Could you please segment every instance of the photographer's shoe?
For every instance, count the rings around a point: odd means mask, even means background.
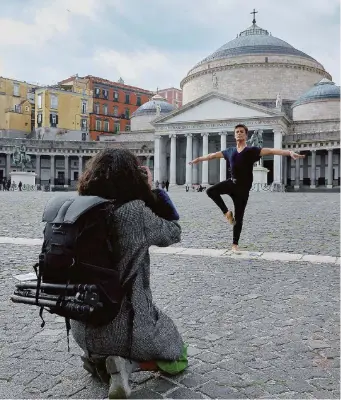
[[[135,363],[121,357],[109,356],[106,360],[106,367],[107,371],[110,375],[110,385],[108,395],[108,399],[125,399],[129,397],[131,393],[131,389],[129,385],[129,379],[133,370],[136,366],[135,367]]]
[[[93,357],[89,358],[85,356],[81,356],[81,360],[83,361],[83,368],[95,377],[100,379],[103,383],[108,384],[110,380],[110,376],[107,371],[106,368],[106,358],[104,357]]]

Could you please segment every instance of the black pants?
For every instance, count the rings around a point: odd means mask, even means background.
[[[218,183],[207,189],[207,195],[214,201],[224,214],[228,211],[228,209],[221,196],[223,194],[229,195],[232,199],[234,204],[235,212],[235,224],[233,228],[233,244],[238,245],[239,240],[242,229],[244,213],[248,200],[249,194],[249,190],[245,190],[245,188],[241,188],[235,183],[231,179]]]

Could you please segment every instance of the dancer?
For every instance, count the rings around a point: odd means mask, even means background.
[[[189,163],[190,165],[209,160],[223,158],[229,161],[231,169],[231,178],[216,184],[207,189],[206,193],[217,205],[221,210],[227,219],[233,226],[233,240],[232,251],[238,251],[238,245],[243,223],[244,214],[253,180],[253,166],[255,162],[259,161],[262,156],[269,155],[290,156],[293,160],[306,157],[289,150],[274,149],[270,148],[248,147],[246,142],[248,137],[248,128],[242,124],[235,125],[234,133],[236,141],[236,147],[230,147],[225,150],[196,158]],[[232,198],[235,210],[235,215],[228,209],[221,196],[223,194],[227,194]]]

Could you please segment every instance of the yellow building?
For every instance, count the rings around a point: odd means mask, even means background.
[[[2,77],[0,77],[0,137],[26,137],[32,130],[34,126],[34,92],[37,86],[25,82]]]
[[[54,86],[40,88],[35,91],[35,131],[37,139],[64,140],[88,140],[89,134],[89,114],[92,109],[92,93],[87,87],[87,83],[77,79],[73,82],[69,82],[66,86],[61,84]]]

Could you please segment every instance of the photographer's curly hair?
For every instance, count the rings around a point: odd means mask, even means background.
[[[153,198],[151,190],[144,176],[136,156],[128,150],[119,148],[117,149],[108,148],[101,151],[87,162],[85,170],[81,176],[78,183],[78,191],[79,195],[90,195],[102,197],[107,199],[114,200],[119,204],[123,204],[136,199],[142,200],[147,204],[151,203]]]

